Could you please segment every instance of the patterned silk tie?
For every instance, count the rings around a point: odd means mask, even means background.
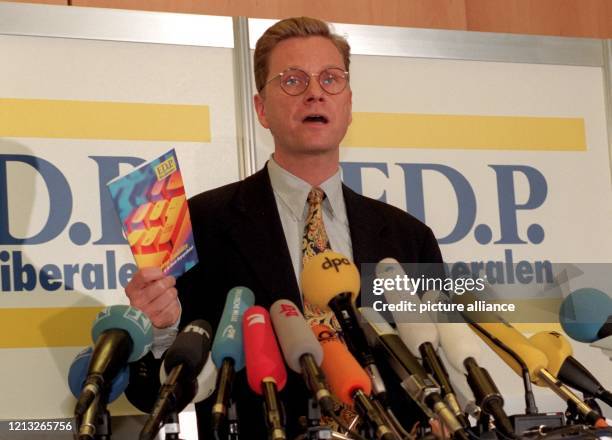
[[[307,199],[309,207],[304,230],[304,234],[302,244],[303,258],[302,263],[305,264],[309,259],[318,254],[332,249],[323,223],[322,204],[326,194],[319,188],[317,187],[311,189]],[[336,331],[341,333],[341,329],[337,320],[332,311],[325,311],[310,303],[304,299],[304,315],[311,327],[320,324],[325,325]],[[348,426],[352,423],[356,415],[352,409],[338,402],[336,404],[335,411]],[[326,416],[322,416],[321,424],[328,426],[333,430],[338,431],[338,424],[332,419]]]
[[[308,213],[306,219],[302,243],[303,265],[311,258],[316,255],[331,249],[330,243],[324,226],[323,219],[322,203],[325,197],[325,193],[320,188],[316,187],[311,189],[307,197],[308,209]],[[304,314],[310,325],[325,324],[337,329],[338,325],[331,311],[325,312],[318,307],[304,300]]]

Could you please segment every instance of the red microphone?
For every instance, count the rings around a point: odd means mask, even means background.
[[[248,383],[251,389],[256,393],[264,396],[264,404],[269,435],[272,440],[286,440],[286,436],[280,402],[277,393],[284,388],[287,380],[287,373],[275,336],[268,311],[261,306],[254,306],[247,309],[243,316],[243,339]]]

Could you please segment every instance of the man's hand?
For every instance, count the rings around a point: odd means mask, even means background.
[[[156,267],[151,267],[142,269],[137,272],[126,286],[125,291],[130,301],[130,305],[144,312],[149,318],[155,327],[160,328],[165,328],[170,326],[178,320],[180,315],[180,304],[177,296],[178,293],[175,287],[176,281],[174,277],[164,275],[161,269]]]

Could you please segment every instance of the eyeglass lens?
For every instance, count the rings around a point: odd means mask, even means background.
[[[304,92],[308,87],[310,80],[310,75],[303,71],[298,69],[290,69],[282,73],[280,80],[280,84],[283,90],[290,95],[298,95]],[[343,91],[347,83],[347,78],[345,73],[342,69],[336,68],[330,68],[324,70],[317,75],[312,76],[318,76],[318,81],[322,89],[331,94],[337,94]]]

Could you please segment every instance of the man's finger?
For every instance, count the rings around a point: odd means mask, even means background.
[[[151,282],[158,280],[164,277],[164,272],[158,267],[144,267],[146,268],[139,269],[134,275],[128,284],[126,291],[128,287],[132,290],[137,289],[141,289]]]

